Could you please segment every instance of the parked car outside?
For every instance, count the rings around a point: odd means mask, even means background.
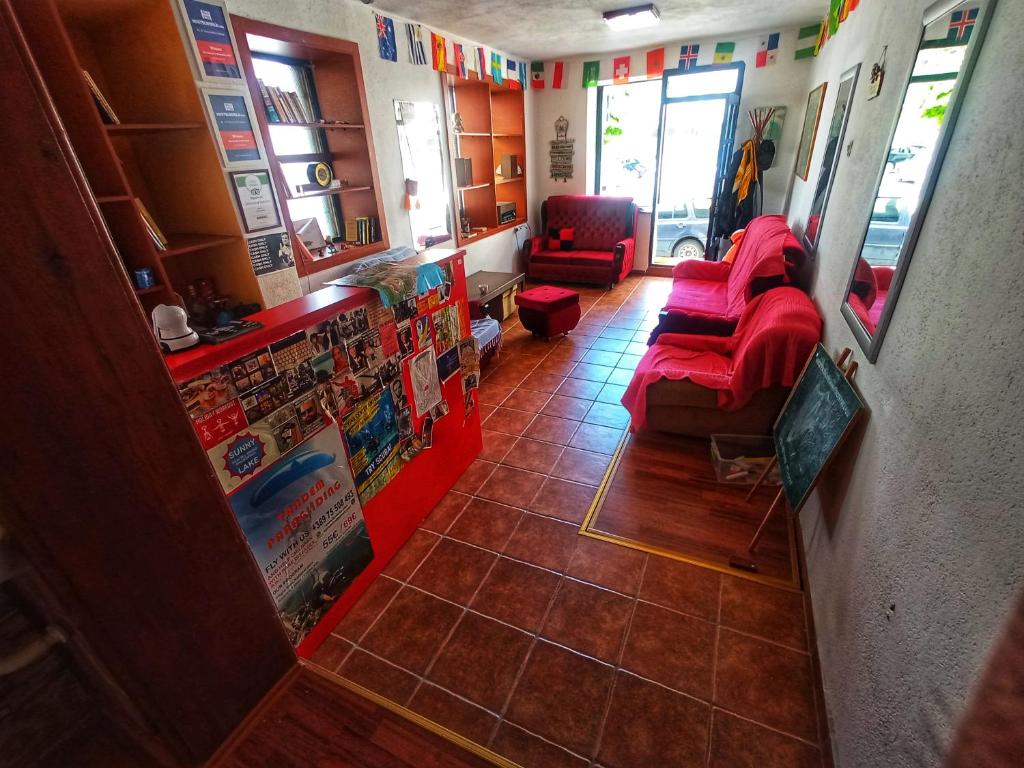
[[[702,200],[689,200],[671,205],[660,206],[657,213],[654,259],[662,263],[703,258],[709,222],[710,206],[710,197]]]
[[[873,266],[895,266],[910,223],[911,213],[908,209],[903,198],[895,197],[878,197],[873,208],[862,252],[863,258]]]

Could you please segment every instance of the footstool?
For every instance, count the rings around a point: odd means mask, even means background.
[[[523,326],[535,335],[549,339],[554,336],[567,333],[575,328],[581,316],[578,293],[572,290],[551,286],[541,286],[517,293],[515,303],[519,306],[518,315]]]

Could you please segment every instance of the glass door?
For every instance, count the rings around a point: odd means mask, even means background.
[[[671,267],[683,260],[706,258],[715,200],[722,185],[734,144],[743,74],[743,62],[721,65],[697,66],[665,72],[663,82],[659,130],[650,264],[654,267]]]

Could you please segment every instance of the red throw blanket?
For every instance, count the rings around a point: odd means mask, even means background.
[[[661,379],[678,380],[688,379],[695,384],[718,391],[718,406],[725,410],[737,410],[746,404],[756,390],[773,386],[792,386],[821,335],[821,319],[809,298],[798,289],[786,287],[769,291],[757,297],[746,307],[733,336],[726,337],[663,333],[643,357],[622,399],[622,404],[631,412],[633,431],[646,426],[646,392],[648,387]]]

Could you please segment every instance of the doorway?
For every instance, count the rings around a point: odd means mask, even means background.
[[[742,61],[726,64],[688,67],[666,72],[663,77],[655,181],[654,210],[651,231],[651,275],[670,276],[672,267],[684,260],[713,258],[707,253],[714,207],[734,145],[744,68]]]

